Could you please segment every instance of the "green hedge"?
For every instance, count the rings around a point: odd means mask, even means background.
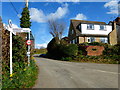
[[[25,44],[25,40],[21,39],[23,38],[18,36],[13,36],[13,59],[12,57],[13,63],[12,62],[13,68],[13,73],[14,74],[10,75],[9,58],[7,58],[3,60],[2,61],[2,88],[24,88],[33,86],[35,82],[37,75],[37,67],[33,61],[34,60],[31,60],[31,64],[29,68],[28,66],[26,52],[27,49]]]

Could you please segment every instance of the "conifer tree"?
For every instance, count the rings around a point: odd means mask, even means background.
[[[29,12],[28,7],[24,7],[26,8],[23,8],[23,10],[21,14],[22,16],[20,19],[20,27],[23,28],[30,28],[31,27],[30,16]]]

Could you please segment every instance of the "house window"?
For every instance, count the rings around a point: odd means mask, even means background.
[[[100,41],[103,43],[108,43],[108,39],[106,38],[100,38]]]
[[[73,41],[73,44],[77,43],[76,42],[75,38]]]
[[[100,25],[100,30],[106,30],[106,26],[104,25]]]
[[[92,24],[87,24],[87,29],[94,30],[94,25]]]
[[[94,37],[90,37],[90,42],[95,42],[95,38]]]
[[[72,28],[72,34],[74,34],[74,30]]]
[[[95,37],[87,37],[87,41],[88,43],[95,42]]]

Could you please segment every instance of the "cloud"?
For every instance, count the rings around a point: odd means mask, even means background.
[[[76,15],[77,16],[71,19],[82,20],[86,20],[87,18],[84,14],[80,13]]]
[[[39,10],[36,8],[30,8],[30,12],[31,20],[32,21],[40,23],[47,22],[48,19],[60,19],[64,17],[68,12],[68,4],[66,3],[67,4],[63,4],[62,7],[58,7],[58,9],[53,13],[49,13],[51,14],[45,15],[44,13],[41,9]]]
[[[30,8],[30,14],[31,20],[35,22],[40,22],[38,23],[42,22],[45,22],[46,20],[45,16],[42,10],[38,10],[37,8]]]
[[[47,48],[47,43],[42,43],[44,44],[36,44],[35,47],[38,48]]]
[[[104,7],[109,9],[109,13],[108,11],[107,14],[117,14],[118,16],[118,0],[113,0],[109,2],[107,2],[104,6]]]

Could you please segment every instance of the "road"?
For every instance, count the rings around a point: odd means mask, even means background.
[[[54,60],[50,59],[35,57],[36,61],[36,65],[37,64],[39,68],[39,71],[38,80],[36,81],[36,85],[32,88],[118,88],[118,65],[112,64],[104,64],[86,63],[82,63],[70,62]]]

